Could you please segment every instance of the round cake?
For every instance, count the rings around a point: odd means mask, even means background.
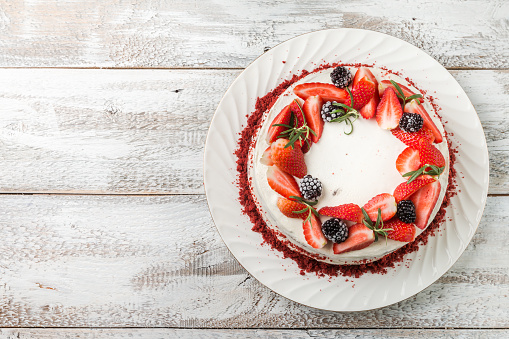
[[[309,74],[288,88],[266,114],[250,150],[249,173],[252,191],[260,212],[268,226],[282,239],[291,243],[293,248],[320,261],[341,265],[351,265],[375,261],[414,240],[433,220],[445,195],[448,179],[449,150],[443,127],[433,108],[411,84],[401,77],[377,68],[339,66]]]

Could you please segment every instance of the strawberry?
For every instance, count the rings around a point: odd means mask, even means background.
[[[355,204],[349,203],[351,204],[345,204],[333,207],[325,207],[321,208],[318,212],[322,215],[327,216],[338,218],[345,220],[361,223],[363,217],[362,212],[359,206]]]
[[[445,159],[441,152],[433,145],[428,143],[424,140],[420,140],[418,148],[420,161],[423,166],[427,164],[431,165],[435,165],[439,167],[445,166]]]
[[[275,117],[270,126],[267,133],[266,140],[268,144],[270,144],[277,139],[281,132],[288,129],[282,126],[273,126],[276,124],[284,124],[288,125],[290,122],[291,112],[290,114],[290,109],[289,105],[285,107],[284,107],[279,114]]]
[[[289,104],[290,110],[290,112],[294,114],[294,115],[297,120],[297,127],[300,127],[304,125],[304,118],[302,106],[302,103],[300,99],[294,99],[290,105]]]
[[[374,83],[375,89],[373,96],[368,103],[363,106],[358,112],[366,119],[370,119],[374,117],[376,113],[376,109],[380,100],[378,89],[378,83],[376,78],[368,68],[364,67],[360,67],[357,71],[354,77],[353,82],[353,88],[362,78],[366,77]]]
[[[416,231],[414,224],[408,224],[403,222],[396,218],[395,218],[385,223],[383,229],[392,229],[387,231],[387,238],[398,241],[403,242],[410,242],[414,240]]]
[[[403,113],[401,105],[395,92],[392,88],[387,88],[384,92],[380,102],[377,107],[376,114],[376,120],[378,124],[381,128],[390,130],[394,129],[398,127],[399,121]]]
[[[415,222],[416,226],[421,229],[425,228],[429,220],[429,218],[438,200],[440,194],[441,188],[441,183],[437,180],[421,188],[416,192],[410,196],[410,200],[414,203],[416,211],[416,218]]]
[[[396,161],[396,168],[401,175],[414,171],[418,170],[421,166],[419,152],[411,147],[407,147],[398,157]]]
[[[302,151],[304,154],[308,152],[310,149],[313,143],[312,141],[308,139],[307,141],[302,140],[298,140],[294,143],[299,146],[300,146]]]
[[[374,197],[366,203],[363,207],[369,217],[372,221],[376,221],[378,214],[378,209],[382,210],[381,211],[381,216],[383,221],[389,220],[395,215],[397,210],[397,206],[395,198],[390,194],[386,193],[382,193]]]
[[[267,172],[267,178],[269,186],[275,191],[281,195],[287,198],[291,196],[296,196],[301,197],[300,190],[298,185],[294,177],[285,172],[276,166],[269,166]]]
[[[293,213],[299,211],[300,211],[306,208],[306,205],[297,202],[293,200],[291,200],[281,197],[279,197],[277,201],[277,206],[282,213],[286,216],[290,218],[298,218],[305,219],[308,215],[308,213]]]
[[[396,90],[396,88],[391,84],[390,80],[382,80],[378,86],[379,95],[382,96],[386,88],[390,87]],[[405,97],[409,97],[416,94],[417,93],[415,93],[405,86],[399,83],[397,83],[400,87]],[[418,100],[422,103],[423,102],[424,102],[423,98],[419,98]]]
[[[340,243],[334,243],[333,248],[334,254],[339,254],[343,253],[362,249],[367,247],[373,243],[375,239],[374,232],[367,227],[361,223],[359,223],[354,225],[349,228],[349,233],[348,237],[344,242]]]
[[[307,174],[307,168],[301,148],[297,145],[294,145],[294,147],[285,147],[289,142],[289,140],[281,138],[271,144],[271,156],[273,163],[283,170],[291,175],[301,178]]]
[[[311,96],[306,99],[303,105],[303,109],[306,121],[309,126],[316,134],[316,136],[310,133],[310,138],[315,144],[319,140],[323,132],[324,122],[321,116],[321,109],[324,103],[323,99],[318,95],[316,96]]]
[[[398,128],[392,130],[391,133],[406,145],[413,148],[419,148],[419,143],[422,138],[429,144],[433,143],[434,137],[431,131],[425,127],[421,128],[418,132],[410,133],[406,132],[402,130],[398,126]]]
[[[325,101],[336,101],[340,103],[344,103],[349,96],[346,90],[338,88],[332,84],[322,83],[306,83],[295,86],[294,93],[299,97],[305,100],[309,97],[318,95]]]
[[[324,247],[327,243],[327,239],[325,237],[322,232],[321,223],[320,219],[313,214],[311,214],[310,218],[303,222],[303,230],[305,239],[310,246],[317,249]]]
[[[345,105],[350,106],[357,110],[359,110],[365,105],[369,102],[374,95],[375,91],[375,86],[374,82],[367,77],[364,77],[358,82],[354,86],[352,90],[353,107],[349,96],[345,102]]]
[[[414,193],[422,187],[431,183],[435,181],[435,179],[426,175],[425,177],[420,177],[416,179],[409,183],[404,182],[397,186],[393,194],[397,202],[404,200]]]
[[[441,143],[443,139],[441,133],[427,112],[423,106],[418,101],[414,99],[407,103],[404,108],[405,112],[416,113],[420,115],[423,119],[423,127],[430,129],[433,134],[435,143]]]
[[[272,161],[271,154],[271,146],[270,146],[263,152],[260,162],[265,165],[270,166],[274,165],[274,162]]]

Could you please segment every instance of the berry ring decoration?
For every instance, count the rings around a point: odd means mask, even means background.
[[[317,308],[339,311],[355,311],[377,308],[408,298],[433,283],[458,259],[475,232],[486,200],[488,181],[488,163],[485,139],[475,111],[461,88],[444,68],[422,51],[398,39],[375,32],[351,29],[340,29],[315,32],[292,39],[272,49],[244,70],[222,99],[209,130],[205,152],[205,187],[211,213],[221,236],[238,261],[264,285],[290,299]]]

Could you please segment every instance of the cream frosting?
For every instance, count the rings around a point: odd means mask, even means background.
[[[319,142],[312,145],[311,150],[304,156],[309,174],[320,179],[324,188],[316,208],[352,203],[362,206],[379,193],[393,193],[394,189],[404,180],[396,169],[395,164],[397,157],[407,147],[389,131],[381,129],[374,119],[366,120],[361,117],[354,124],[354,132],[350,135],[343,134],[348,128],[345,123],[325,123],[324,130]],[[293,88],[300,83],[321,82],[330,83],[331,68],[309,75],[292,85],[281,95],[265,117],[262,127],[258,132],[256,141],[251,149],[250,175],[254,194],[263,216],[268,226],[284,234],[288,240],[296,246],[312,254],[319,255],[319,260],[335,264],[357,264],[361,261],[374,261],[398,249],[407,243],[382,239],[366,248],[337,255],[333,253],[331,241],[323,249],[315,249],[309,246],[304,237],[301,219],[288,218],[281,213],[276,205],[279,194],[272,190],[268,184],[266,173],[268,168],[259,161],[265,149],[269,146],[265,140],[268,129],[275,116],[296,97],[293,93]],[[438,202],[433,211],[428,226],[438,211],[447,187],[449,168],[449,152],[445,137],[443,142],[435,145],[442,153],[446,160],[446,168],[440,177],[441,191]],[[393,79],[417,92],[409,83],[400,77],[377,68],[369,68],[378,80]],[[444,136],[443,126],[429,103],[425,101],[424,106]],[[416,236],[423,231],[416,228]],[[329,217],[321,216],[322,223]],[[353,75],[357,69],[351,68]]]

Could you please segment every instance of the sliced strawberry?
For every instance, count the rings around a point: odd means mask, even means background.
[[[316,134],[316,136],[311,133],[310,136],[311,140],[315,143],[319,140],[323,132],[324,122],[321,116],[321,109],[324,103],[323,99],[319,96],[309,96],[305,101],[303,105],[303,109],[307,124]]]
[[[397,241],[404,242],[410,242],[414,240],[416,231],[414,224],[408,224],[403,222],[396,218],[384,223],[384,229],[392,229],[387,232],[387,238]]]
[[[375,91],[375,83],[367,77],[364,77],[358,82],[354,86],[352,90],[352,96],[354,100],[353,107],[354,109],[359,110],[365,105],[369,102],[374,95]],[[352,106],[351,101],[349,96],[345,102],[345,105]]]
[[[336,101],[340,103],[344,103],[349,96],[346,90],[338,88],[332,84],[322,83],[306,83],[298,85],[294,88],[294,93],[299,97],[305,100],[309,97],[318,95],[325,101]]]
[[[349,228],[349,233],[348,237],[344,242],[340,243],[334,243],[333,248],[334,254],[339,254],[343,253],[362,249],[367,247],[373,243],[375,239],[374,232],[361,223],[359,223],[354,225]]]
[[[271,154],[271,146],[269,146],[264,152],[261,157],[260,162],[265,165],[270,166],[274,165],[274,162],[272,161]]]
[[[322,232],[321,223],[320,219],[313,214],[309,220],[303,222],[303,230],[305,239],[310,246],[317,249],[324,247],[327,244],[327,240],[324,236]]]
[[[422,104],[421,104],[416,100],[412,100],[406,104],[404,108],[405,112],[416,113],[420,115],[423,119],[423,126],[427,128],[432,131],[434,138],[434,143],[441,143],[443,139],[440,131],[435,124],[425,109]]]
[[[376,221],[378,214],[378,209],[381,209],[381,216],[383,221],[391,219],[396,213],[397,209],[397,205],[394,197],[390,194],[386,193],[382,193],[374,197],[366,203],[363,207],[372,221]]]
[[[438,199],[441,189],[441,183],[437,180],[421,188],[416,192],[410,196],[410,200],[414,203],[416,210],[416,218],[415,223],[420,229],[424,229],[427,225],[431,214],[434,208],[437,203]]]
[[[303,153],[301,149],[298,145],[294,145],[294,147],[284,147],[289,143],[289,139],[282,139],[282,138],[272,143],[271,148],[271,156],[273,163],[289,174],[300,178],[304,177],[307,173],[307,167],[305,162]]]
[[[299,99],[294,99],[290,105],[289,104],[290,110],[290,112],[293,113],[297,120],[297,127],[300,127],[304,125],[304,118],[302,106],[302,101]]]
[[[267,178],[269,186],[275,191],[281,195],[287,198],[291,196],[296,196],[301,197],[299,186],[293,176],[285,172],[276,166],[269,166],[267,172]]]
[[[357,71],[354,77],[353,82],[354,87],[362,78],[366,77],[371,80],[374,84],[375,88],[374,94],[370,101],[359,110],[359,113],[366,119],[370,119],[374,117],[376,113],[376,109],[380,100],[378,89],[378,83],[375,76],[372,73],[367,67],[360,67]]]
[[[289,105],[285,107],[284,107],[279,114],[275,117],[270,126],[267,133],[266,140],[268,144],[270,144],[277,139],[281,132],[288,129],[282,126],[273,126],[276,124],[284,124],[288,125],[290,121],[291,114]]]
[[[394,89],[396,92],[396,89],[389,80],[382,80],[378,86],[379,95],[382,96],[385,90],[385,89],[389,87]],[[396,82],[400,87],[405,97],[409,97],[416,94],[407,87],[401,84]],[[422,103],[423,102],[424,102],[423,98],[419,98],[418,100]]]
[[[433,145],[428,143],[424,140],[420,140],[418,148],[420,160],[421,164],[424,166],[425,164],[434,165],[441,167],[445,166],[445,159],[441,152]]]
[[[396,161],[396,168],[401,175],[405,174],[409,172],[415,171],[421,167],[419,153],[417,150],[410,147],[407,147],[398,157]]]
[[[295,144],[300,146],[302,151],[304,154],[308,152],[310,149],[313,143],[311,140],[307,139],[306,141],[304,140],[296,141]]]
[[[414,193],[422,187],[431,183],[435,181],[435,179],[431,177],[427,176],[423,176],[416,179],[409,183],[404,182],[397,186],[393,194],[397,202],[404,200]]]
[[[391,133],[406,145],[413,148],[419,148],[419,143],[421,139],[424,139],[426,143],[431,144],[433,143],[434,137],[431,131],[425,127],[421,128],[418,132],[410,133],[406,132],[402,130],[398,126],[398,128],[392,130]]]
[[[277,201],[277,206],[282,213],[286,216],[290,218],[298,218],[305,219],[308,215],[308,213],[294,213],[294,212],[300,211],[306,208],[306,205],[297,202],[293,200],[291,200],[281,197],[279,197]]]
[[[378,105],[376,113],[376,120],[378,124],[381,128],[390,130],[394,129],[398,127],[399,121],[403,113],[401,105],[395,92],[391,87],[385,90],[380,102]]]
[[[360,223],[362,221],[363,215],[361,210],[359,206],[355,204],[351,203],[349,204],[345,204],[333,207],[325,207],[321,208],[318,212],[322,215],[327,216],[338,218],[345,220],[356,222]]]

